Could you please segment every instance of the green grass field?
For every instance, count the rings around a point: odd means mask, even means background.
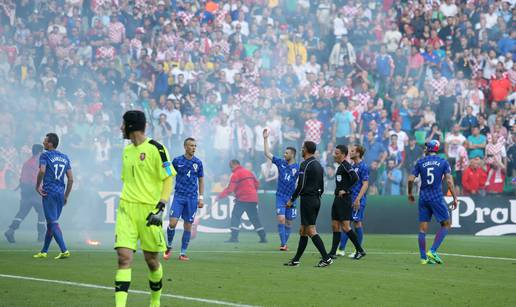
[[[358,306],[513,306],[516,299],[516,236],[496,237],[448,236],[442,247],[444,265],[419,265],[416,236],[366,235],[365,247],[370,254],[360,262],[341,257],[329,268],[313,268],[319,257],[310,241],[300,267],[291,268],[281,265],[294,254],[298,236],[292,235],[289,252],[276,251],[278,246],[276,234],[269,234],[269,244],[258,244],[256,234],[246,233],[241,235],[241,244],[222,244],[226,236],[216,235],[202,235],[191,242],[190,262],[179,262],[175,256],[164,264],[164,293],[172,296],[162,297],[162,306],[199,306],[219,304],[242,304],[260,306],[341,306],[349,303]],[[108,239],[99,247],[90,247],[81,242],[73,241],[74,235],[65,233],[73,257],[65,260],[54,260],[57,249],[53,241],[48,259],[31,259],[32,254],[40,248],[40,244],[30,242],[28,234],[17,234],[18,244],[0,243],[0,306],[114,306],[113,290],[75,284],[80,283],[112,288],[117,259]],[[137,253],[133,267],[132,290],[148,291],[147,270],[141,253]],[[146,293],[130,293],[128,306],[146,306],[149,300]],[[74,282],[68,285],[40,280],[26,280],[18,277],[29,277],[41,279]],[[326,247],[330,247],[330,235],[323,235]],[[176,237],[175,245],[180,243],[181,232]],[[493,258],[470,257],[468,256],[485,256]],[[19,276],[11,279],[4,275]]]

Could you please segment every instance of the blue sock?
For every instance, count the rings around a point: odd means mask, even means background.
[[[41,251],[43,253],[47,253],[52,239],[52,224],[48,223],[47,224],[47,230],[45,236],[44,243],[43,247]]]
[[[185,255],[186,253],[187,248],[190,240],[191,235],[191,231],[184,231],[183,233],[182,240],[181,251],[181,255]]]
[[[175,228],[171,229],[170,227],[167,227],[167,247],[170,248],[172,247],[172,244],[175,233]]]
[[[420,232],[418,238],[418,242],[420,254],[421,259],[427,260],[426,251],[426,233]]]
[[[286,244],[285,235],[285,224],[278,224],[278,231],[280,239],[281,245],[282,246],[284,246]]]
[[[287,244],[289,237],[291,233],[291,227],[286,225],[285,226],[285,245]]]
[[[439,247],[442,243],[444,239],[448,233],[448,228],[444,227],[441,227],[437,233],[435,237],[434,242],[431,248],[431,252],[433,253],[436,252]]]
[[[363,229],[362,227],[359,227],[355,228],[355,233],[356,231],[358,241],[360,245],[362,245],[363,239]]]
[[[52,228],[53,232],[53,236],[55,239],[62,253],[68,250],[64,241],[62,232],[58,223],[54,223],[52,224],[53,226]]]
[[[348,239],[348,236],[346,232],[342,231],[341,234],[341,238],[340,245],[339,249],[341,250],[345,250]]]

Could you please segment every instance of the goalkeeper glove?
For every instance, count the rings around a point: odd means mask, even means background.
[[[166,205],[165,204],[165,203],[160,201],[156,206],[157,212],[153,213],[154,212],[150,212],[146,219],[147,221],[147,226],[153,225],[160,226],[162,225],[163,215],[164,210]]]

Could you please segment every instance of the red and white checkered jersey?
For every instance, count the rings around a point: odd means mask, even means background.
[[[124,25],[120,22],[113,22],[115,23],[110,23],[108,29],[110,42],[115,44],[119,44],[122,43],[125,37],[125,29]]]
[[[434,94],[438,96],[444,95],[446,87],[448,83],[448,80],[444,77],[439,78],[441,79],[433,79],[430,81],[430,85]]]
[[[305,134],[305,140],[307,141],[311,141],[317,144],[319,144],[321,141],[322,136],[324,127],[322,122],[316,119],[310,119],[305,122],[304,130]]]
[[[105,59],[114,60],[116,54],[115,49],[113,46],[102,46],[96,49],[96,58],[99,59]]]

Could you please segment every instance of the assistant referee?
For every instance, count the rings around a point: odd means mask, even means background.
[[[161,293],[163,272],[159,260],[159,253],[166,251],[166,246],[162,229],[163,212],[172,190],[172,178],[176,173],[169,161],[169,156],[165,147],[145,135],[146,118],[143,112],[136,110],[131,110],[124,114],[121,129],[125,139],[129,139],[132,143],[125,147],[123,154],[123,161],[121,178],[123,182],[123,187],[117,212],[115,232],[115,246],[118,256],[118,268],[115,279],[115,298],[116,306],[125,306],[131,279],[131,267],[134,253],[137,249],[138,240],[143,251],[145,260],[150,271],[148,277],[151,290],[150,306],[159,306]]]
[[[324,191],[324,171],[322,166],[314,157],[316,150],[316,143],[309,141],[305,141],[302,147],[302,155],[304,159],[300,166],[299,175],[297,186],[291,198],[287,204],[287,207],[291,207],[299,195],[300,197],[300,206],[301,216],[300,237],[297,251],[295,256],[288,262],[283,265],[289,266],[298,266],[300,263],[300,259],[303,254],[308,242],[309,236],[320,253],[322,258],[316,267],[325,267],[333,263],[332,258],[326,252],[323,241],[317,233],[315,226],[321,203],[321,197]]]
[[[352,206],[351,189],[358,181],[359,177],[351,165],[346,159],[348,153],[348,149],[346,145],[337,145],[333,155],[335,162],[339,163],[336,173],[335,180],[336,181],[335,196],[331,211],[333,235],[332,246],[330,253],[330,257],[334,259],[336,258],[336,252],[341,240],[341,229],[345,232],[355,247],[356,251],[354,259],[358,260],[365,256],[366,254],[360,244],[356,234],[350,227],[350,222],[352,218],[353,210]]]

